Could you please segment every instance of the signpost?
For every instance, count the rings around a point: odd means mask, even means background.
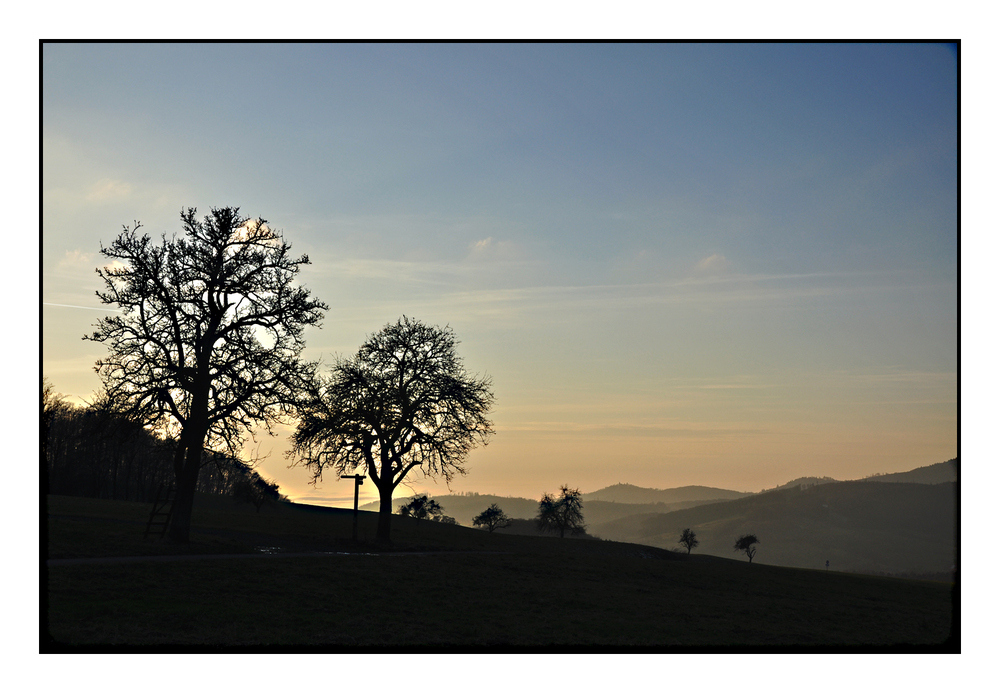
[[[359,488],[366,476],[362,474],[356,474],[354,475],[342,475],[341,478],[355,480],[354,507],[352,538],[355,543],[357,542],[358,514],[359,492]]]

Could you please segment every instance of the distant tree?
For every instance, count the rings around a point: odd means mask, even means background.
[[[446,515],[441,514],[432,518],[432,520],[438,522],[442,524],[457,525],[458,524],[457,520],[453,517]]]
[[[361,467],[379,490],[380,502],[377,539],[389,542],[393,491],[412,469],[427,475],[440,475],[449,483],[455,474],[465,474],[464,459],[477,442],[486,445],[494,430],[487,416],[494,400],[490,378],[469,375],[455,351],[457,342],[452,329],[426,325],[405,316],[367,339],[353,358],[338,360],[328,378],[317,379],[299,407],[299,424],[292,438],[293,449],[288,455],[313,471],[313,484],[322,478],[323,471],[330,466],[340,475]]]
[[[443,514],[443,509],[437,501],[429,499],[427,495],[420,495],[412,498],[406,503],[400,506],[398,510],[400,515],[405,516],[412,517],[418,521],[422,519],[439,519]]]
[[[473,525],[477,527],[484,527],[491,533],[496,529],[509,527],[511,523],[510,519],[500,507],[494,503],[473,519]]]
[[[57,395],[54,390],[53,386],[48,382],[47,378],[43,377],[42,383],[40,409],[40,458],[41,468],[45,468],[48,463],[48,456],[47,451],[49,432],[54,415],[54,411],[58,403]]]
[[[582,497],[579,490],[570,489],[564,484],[560,490],[560,495],[556,497],[549,494],[544,494],[539,504],[538,515],[536,519],[537,525],[542,531],[558,531],[562,539],[568,529],[575,534],[582,533],[585,529],[582,510]]]
[[[696,539],[696,535],[689,527],[683,530],[678,543],[683,545],[687,548],[687,552],[689,555],[693,548],[699,545],[699,541]]]
[[[173,466],[175,442],[163,439],[117,410],[114,402],[100,395],[83,407],[69,404],[43,381],[44,469],[47,493],[149,503],[161,487],[170,484],[174,474]],[[262,479],[249,463],[222,452],[205,451],[207,462],[199,469],[196,490],[201,493],[232,496],[260,507],[271,500],[282,500],[276,483]]]
[[[173,463],[177,492],[168,536],[175,541],[188,542],[193,499],[201,466],[206,462],[202,451],[224,449],[236,456],[250,430],[262,425],[267,429],[290,413],[301,385],[311,377],[316,365],[301,361],[304,327],[318,324],[327,306],[293,283],[296,275],[309,257],[291,258],[289,244],[262,219],[245,218],[236,207],[215,208],[200,222],[193,207],[181,213],[184,235],[155,242],[139,231],[141,224],[126,227],[111,245],[100,250],[110,263],[97,270],[106,288],[96,294],[103,304],[119,306],[120,313],[102,319],[88,339],[107,344],[111,354],[96,365],[108,397],[127,417],[176,440]]]
[[[158,438],[137,422],[123,417],[107,405],[107,401],[99,398],[85,406],[76,406],[59,399],[48,410],[45,452],[45,468],[48,493],[109,499],[150,502],[161,482],[169,482],[173,475],[173,445]]]
[[[248,475],[238,480],[234,485],[233,494],[238,501],[253,504],[258,513],[266,503],[279,501],[282,497],[279,491],[279,485],[275,482],[263,478],[257,472],[253,471]]]
[[[757,549],[754,545],[760,543],[755,534],[745,534],[738,538],[734,546],[734,550],[745,553],[748,557],[751,564]]]

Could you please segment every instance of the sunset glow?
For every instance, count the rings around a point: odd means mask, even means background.
[[[180,233],[179,211],[233,205],[267,223],[311,262],[297,279],[330,307],[321,329],[306,330],[306,357],[329,364],[402,315],[454,329],[467,370],[492,377],[496,395],[494,439],[468,457],[468,475],[450,484],[414,476],[396,494],[474,492],[535,498],[566,483],[587,493],[619,482],[655,488],[701,485],[755,492],[807,475],[854,479],[942,462],[958,455],[958,182],[957,57],[945,44],[229,44],[47,44],[43,54],[42,373],[71,401],[89,400],[100,385],[92,366],[107,351],[82,339],[96,321],[99,249],[135,219],[153,239]],[[348,506],[354,485],[331,477],[312,488],[308,472],[285,459],[289,427],[247,443],[247,453],[263,457],[258,469],[293,500]],[[240,98],[206,105],[164,98],[180,82],[194,95],[224,84],[252,91],[268,107],[248,111]],[[361,502],[375,499],[371,484],[361,486]]]

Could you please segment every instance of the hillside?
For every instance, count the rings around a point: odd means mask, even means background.
[[[589,526],[590,533],[600,538],[677,549],[680,533],[685,527],[694,530],[701,544],[694,551],[725,557],[734,557],[733,544],[738,535],[751,531],[761,539],[756,561],[776,565],[822,569],[828,559],[834,570],[891,573],[947,573],[956,563],[957,484],[880,483],[871,481],[851,481],[771,491],[735,500],[666,513],[636,515]]]
[[[617,484],[589,493],[583,494],[583,501],[601,501],[631,504],[651,504],[662,503],[666,504],[700,502],[720,500],[729,500],[747,496],[749,493],[702,486],[688,486],[666,489],[658,489],[638,487],[630,484]]]
[[[494,503],[498,505],[509,517],[527,519],[533,518],[537,515],[538,507],[538,501],[524,498],[499,496],[487,494],[471,494],[465,495],[450,494],[439,496],[433,495],[429,496],[441,505],[444,514],[455,518],[460,525],[471,526],[473,518]],[[379,502],[375,501],[360,506],[360,509],[375,512],[379,511]],[[397,510],[399,506],[406,502],[407,497],[394,498],[393,512]]]
[[[753,494],[702,486],[656,489],[620,484],[584,494],[583,513],[589,536],[679,550],[677,542],[682,529],[692,527],[701,542],[696,551],[726,557],[735,556],[731,546],[741,532],[755,532],[761,540],[757,560],[776,565],[823,568],[828,560],[834,570],[899,574],[945,574],[955,565],[957,486],[957,459],[904,472],[877,476],[857,481],[838,481],[828,477],[801,477],[773,489]],[[460,525],[471,526],[474,517],[495,502],[511,517],[524,520],[508,533],[535,534],[529,522],[537,514],[537,499],[471,494],[432,496]],[[377,511],[379,503],[368,503],[362,509]],[[395,499],[396,508],[406,499]]]
[[[958,458],[951,460],[918,468],[911,471],[878,475],[864,479],[866,481],[889,483],[909,483],[936,484],[950,482],[957,482],[958,470]]]
[[[455,518],[458,523],[465,526],[472,526],[472,519],[495,502],[510,518],[530,520],[537,515],[539,501],[525,498],[496,496],[487,494],[449,495],[430,497],[440,504],[444,514]],[[583,513],[585,521],[588,526],[605,523],[619,518],[642,513],[664,513],[696,506],[713,501],[703,500],[690,500],[667,503],[631,503],[588,500],[584,493]],[[359,506],[361,510],[377,512],[380,504],[376,501]],[[394,511],[408,499],[405,498],[394,499]]]
[[[506,535],[402,518],[394,522],[392,547],[371,543],[378,516],[361,512],[358,544],[351,541],[353,512],[287,503],[265,506],[261,511],[225,498],[197,497],[192,520],[192,543],[182,546],[142,538],[149,504],[48,495],[45,503],[43,581],[45,604],[41,626],[42,651],[179,647],[216,652],[220,646],[335,651],[506,651],[551,652],[553,647],[654,650],[734,648],[808,648],[809,652],[842,651],[844,646],[958,652],[960,645],[952,618],[951,584],[785,568],[699,554],[688,556],[649,547],[612,542]]]
[[[762,493],[769,491],[793,488],[797,488],[801,486],[814,486],[829,483],[839,483],[839,481],[830,477],[801,477],[777,486],[773,489],[766,489],[761,491]]]

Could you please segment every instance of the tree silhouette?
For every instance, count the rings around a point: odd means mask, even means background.
[[[256,509],[258,513],[263,505],[281,500],[283,497],[279,490],[279,485],[262,477],[255,471],[250,471],[248,475],[234,483],[233,494],[238,501],[252,504]]]
[[[49,459],[48,448],[50,433],[54,420],[59,414],[69,408],[63,396],[55,392],[54,388],[47,378],[43,377],[41,395],[40,418],[40,460],[42,469],[47,468]]]
[[[760,543],[755,534],[746,534],[740,536],[736,541],[734,548],[735,551],[741,551],[747,555],[751,564],[757,549],[754,545]]]
[[[542,531],[558,531],[562,539],[567,529],[576,534],[582,533],[585,529],[582,510],[582,498],[579,490],[570,489],[564,484],[560,490],[559,498],[546,493],[543,496],[539,504],[539,511],[536,519],[537,525]]]
[[[137,422],[122,416],[111,401],[99,396],[86,406],[74,406],[53,391],[47,380],[43,380],[44,474],[47,493],[149,503],[153,501],[162,487],[171,484],[174,477],[173,460],[174,442],[161,439]],[[283,499],[276,483],[263,479],[248,462],[220,452],[205,451],[206,461],[199,470],[196,490],[203,493],[230,496],[253,503],[259,508],[265,503]]]
[[[484,527],[491,533],[496,529],[509,527],[511,523],[510,519],[500,507],[496,504],[491,504],[488,508],[478,515],[473,520],[473,525],[477,527]]]
[[[309,263],[307,255],[293,260],[288,243],[263,220],[241,216],[237,207],[215,208],[199,222],[192,207],[181,213],[183,235],[154,243],[137,222],[100,251],[111,263],[97,270],[106,288],[96,294],[103,304],[120,306],[120,315],[103,318],[89,339],[107,344],[111,354],[96,364],[108,398],[125,415],[176,440],[173,463],[177,489],[169,535],[173,541],[188,542],[193,499],[204,450],[224,449],[236,456],[248,432],[262,424],[270,433],[272,425],[290,412],[297,391],[315,370],[315,365],[300,360],[305,326],[319,324],[326,306],[292,283],[301,266]]]
[[[429,499],[427,495],[420,495],[412,498],[405,504],[400,506],[398,511],[400,515],[411,517],[418,521],[422,519],[430,519],[439,520],[443,515],[443,509],[437,501]]]
[[[318,378],[300,404],[298,426],[292,438],[293,448],[288,455],[312,470],[315,484],[329,466],[341,475],[361,466],[379,491],[380,503],[377,537],[381,542],[390,540],[393,491],[409,472],[417,470],[427,476],[441,476],[449,483],[455,474],[465,474],[464,459],[477,443],[486,445],[494,430],[487,416],[494,400],[490,378],[468,375],[455,349],[457,343],[452,329],[426,325],[405,316],[367,339],[353,358],[338,360],[328,378]]]
[[[699,545],[699,541],[696,539],[696,535],[689,527],[683,530],[678,543],[683,545],[687,548],[687,552],[689,555],[693,548]]]

